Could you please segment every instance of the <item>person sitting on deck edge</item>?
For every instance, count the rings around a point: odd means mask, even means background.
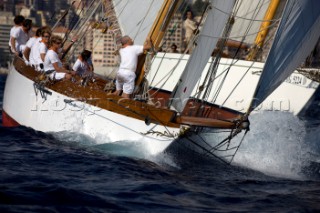
[[[50,40],[49,50],[47,52],[45,56],[44,63],[44,70],[47,75],[53,80],[57,80],[66,79],[70,80],[74,74],[68,70],[64,68],[58,54],[61,49],[62,40],[64,40],[59,36],[52,36]]]
[[[94,69],[91,57],[92,52],[88,50],[83,50],[79,55],[77,59],[72,68],[75,73],[81,77],[83,78],[91,76],[92,78]]]

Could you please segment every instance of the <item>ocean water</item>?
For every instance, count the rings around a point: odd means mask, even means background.
[[[251,119],[251,129],[244,141],[232,165],[226,165],[215,159],[199,156],[186,150],[169,150],[156,156],[149,156],[141,152],[138,146],[126,146],[126,142],[97,144],[93,139],[69,133],[47,134],[24,127],[10,128],[0,127],[0,212],[129,212],[316,212],[320,210],[320,122],[316,120],[301,120],[288,113],[280,112],[266,112],[253,115]],[[0,101],[3,95],[5,76],[0,76]]]

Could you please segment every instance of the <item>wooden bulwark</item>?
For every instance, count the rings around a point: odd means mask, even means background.
[[[87,86],[83,86],[79,83],[75,83],[68,80],[57,81],[52,84],[44,85],[48,88],[78,101],[84,102],[91,105],[96,106],[109,111],[141,120],[145,120],[147,119],[152,123],[160,124],[165,126],[174,127],[179,127],[180,125],[171,121],[174,119],[176,112],[172,110],[161,108],[156,107],[158,106],[151,105],[144,102],[130,99],[125,99],[119,96],[112,95],[107,93],[103,90],[104,86],[108,81],[100,78],[96,78],[95,77],[96,81]],[[15,57],[14,61],[14,65],[17,71],[31,80],[34,81],[39,77],[40,73],[34,70],[32,67],[25,65],[24,61],[21,58]]]
[[[105,84],[109,82],[108,79],[103,79],[99,77],[95,77],[95,83],[92,82],[86,86],[82,86],[80,82],[81,78],[76,78],[76,82],[74,82],[67,80],[58,81],[45,84],[45,87],[71,98],[67,102],[79,101],[106,110],[126,116],[141,120],[146,122],[146,124],[153,123],[165,126],[178,128],[182,125],[211,127],[216,128],[228,128],[232,129],[235,125],[232,121],[240,118],[242,114],[207,103],[204,105],[196,100],[190,99],[187,105],[192,107],[187,107],[179,116],[175,110],[171,110],[166,106],[172,93],[164,91],[158,91],[157,95],[147,102],[143,100],[128,99],[120,97],[104,91]],[[36,83],[41,74],[33,69],[32,67],[25,65],[24,61],[19,57],[15,57],[14,62],[14,66],[18,72]],[[201,106],[202,111],[196,110]]]

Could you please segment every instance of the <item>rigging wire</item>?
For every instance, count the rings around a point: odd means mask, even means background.
[[[248,73],[254,65],[254,60],[251,65],[250,65],[245,73],[241,78],[239,82],[237,83],[229,94],[226,98],[222,104],[223,107],[224,105],[228,100],[231,96],[232,94],[242,81],[244,78]],[[266,44],[267,43],[273,39],[270,37],[266,40]],[[258,53],[262,53],[263,49],[259,49],[258,52]]]
[[[218,79],[229,70],[228,68],[233,66],[241,59],[239,58],[234,58],[230,64],[229,67],[222,71],[221,72],[221,73],[214,78],[213,81],[216,82],[217,80]],[[272,42],[272,37],[269,37],[266,41],[265,43],[268,44],[271,40]],[[248,71],[253,67],[255,62],[253,61],[252,60],[252,64],[249,66]],[[232,94],[231,92],[228,97],[224,102],[222,105],[223,106],[227,100]],[[259,48],[258,53],[260,53],[264,50],[260,49]],[[197,95],[202,91],[198,91],[197,93],[196,91],[196,95]],[[275,27],[277,23],[275,23],[274,22],[273,27]],[[219,85],[222,83],[220,82],[221,83],[216,83]],[[212,102],[214,102],[214,100],[209,101]],[[239,80],[238,84],[241,83]],[[236,88],[232,89],[235,90],[235,89]],[[242,79],[244,76],[241,78]],[[206,84],[205,87],[207,86]]]
[[[76,1],[73,1],[70,6],[63,14],[56,22],[52,28],[51,29],[53,32],[55,30],[58,25],[68,14],[71,9],[72,9],[73,5]]]
[[[215,93],[216,94],[212,97],[212,101],[214,102],[216,101],[219,94],[222,88],[223,84],[223,83],[225,80],[229,72],[231,67],[227,70],[227,71],[222,79],[222,82],[220,82],[220,85]],[[244,35],[243,35],[241,43],[243,42],[249,31],[252,26],[252,21],[248,26]],[[260,8],[254,12],[256,13],[253,13],[251,20],[255,19],[259,13],[262,7],[261,8],[261,4],[258,8]],[[236,54],[235,55],[232,60],[235,60],[240,47],[237,50]],[[237,85],[239,84],[244,77],[245,76],[243,76],[240,81],[239,81]],[[231,94],[227,97],[227,99],[229,98]],[[233,92],[235,89],[234,87]],[[249,67],[248,71],[250,69]],[[247,70],[246,74],[248,72]]]
[[[64,44],[67,40],[69,36],[70,32],[71,33],[75,26],[77,22],[76,23],[77,16],[80,16],[84,9],[85,5],[84,3],[83,6],[80,12],[78,13],[80,14],[73,13],[73,16],[71,20],[70,25],[73,24],[70,31],[70,29],[65,33],[62,44],[63,46]],[[76,11],[78,11],[83,0],[81,0],[76,9]]]
[[[152,87],[157,87],[157,91],[158,91],[163,88],[166,83],[176,70],[176,69],[179,65],[187,53],[187,51],[186,51],[182,54],[180,54],[179,59],[178,57],[177,62],[169,72]],[[161,49],[170,39],[170,36],[174,34],[174,33],[177,28],[173,28],[171,31],[169,28],[167,28],[165,34],[168,34],[169,31],[169,35],[166,39],[166,36],[164,40],[160,46]],[[160,64],[157,69],[155,74],[152,79],[150,84],[152,84],[154,81],[160,69],[161,65],[163,62],[167,54],[168,53],[164,52],[162,57],[160,61]],[[187,4],[185,4],[182,7],[183,3],[180,7],[182,11],[187,11]],[[162,82],[163,82],[161,86],[158,87],[158,85]],[[148,92],[149,92],[153,89],[151,87]],[[173,24],[176,25],[177,23]],[[155,60],[155,56],[154,59],[152,60]]]
[[[254,61],[253,61],[250,66],[249,66],[247,70],[243,75],[238,82],[231,91],[224,101],[221,105],[222,106],[226,105],[225,104],[231,96],[235,90],[237,88],[244,78],[248,73],[254,65]],[[263,50],[258,50],[261,51]]]
[[[225,145],[227,145],[227,149],[231,148],[230,147],[231,139],[241,132],[241,128],[237,127],[234,131],[230,132],[230,135],[224,140],[219,144],[217,146],[213,147],[213,150],[218,150],[220,146],[221,147]],[[205,92],[202,100],[204,100],[208,99],[209,95],[208,91],[209,87],[206,87],[207,89],[207,91]],[[224,82],[226,77],[229,72],[230,68],[227,71],[221,84]],[[235,153],[238,151],[239,147],[239,146],[237,147],[233,147],[230,149],[234,149],[236,150]],[[211,67],[215,67],[215,71],[217,68],[217,66],[219,62],[216,61],[215,66],[211,66]],[[234,60],[236,55],[238,54],[240,47],[239,45],[238,50],[237,50],[233,60]],[[211,77],[206,79],[212,79],[213,75],[216,72],[211,72]],[[249,25],[247,29],[246,33],[247,35],[249,31],[248,30],[252,25],[253,24]],[[230,27],[225,33],[230,33],[231,29]],[[221,56],[216,57],[216,59],[222,58],[221,57]],[[245,37],[246,36],[243,36],[243,40],[240,42],[242,43]],[[234,155],[233,154],[231,161],[231,163],[234,157]],[[242,139],[239,145],[242,143],[243,139]],[[224,45],[226,42],[226,40],[224,40]],[[212,153],[212,150],[209,152],[207,153]],[[220,88],[218,91],[222,90],[221,89],[221,86]],[[258,11],[256,11],[256,14],[258,14]],[[220,48],[220,51],[222,51],[222,48]],[[246,133],[248,130],[247,128]],[[211,84],[207,85],[209,86]],[[212,88],[212,83],[211,86]],[[208,151],[210,150],[205,150]]]
[[[210,93],[210,91],[213,85],[213,81],[212,80],[216,74],[222,55],[223,51],[224,46],[225,47],[227,40],[228,39],[219,40],[221,41],[217,43],[218,48],[218,52],[216,57],[215,55],[213,62],[210,67],[211,68],[207,73],[202,85],[203,85],[207,84],[204,82],[208,82],[208,86],[206,87],[204,92],[202,96],[202,101],[207,100]],[[229,14],[229,19],[223,33],[224,37],[226,37],[227,38],[231,31],[232,25],[233,27],[234,21],[233,14]],[[203,88],[197,88],[201,90]]]
[[[77,33],[80,38],[78,42],[74,45],[73,45],[71,50],[69,52],[68,57],[69,59],[70,55],[73,55],[75,50],[76,50],[80,43],[86,35],[90,26],[89,21],[90,18],[93,17],[94,14],[98,9],[101,5],[102,1],[98,1],[101,2],[96,4],[96,5],[93,4],[94,0],[93,0],[91,5],[88,9],[84,18],[79,20],[79,25],[80,25],[79,30],[78,29]],[[81,26],[80,23],[81,21],[82,25]]]
[[[271,22],[277,21],[280,19],[272,19],[267,21],[263,19],[258,19],[246,18],[242,16],[239,16],[235,15],[234,17],[238,19],[246,20],[251,21],[264,22],[268,22],[272,21]],[[213,6],[214,8],[222,13],[227,14],[225,11],[223,11],[220,9]],[[264,3],[262,4],[266,4],[268,3]],[[258,2],[261,3],[261,2],[262,1]],[[256,10],[255,8],[254,11]]]
[[[141,23],[139,30],[138,31],[142,30],[141,29],[142,24]],[[215,155],[211,152],[209,153],[212,154],[213,156],[217,156]],[[177,64],[178,65],[179,64],[181,60],[179,60]],[[184,55],[181,55],[181,57],[182,59]],[[83,37],[85,34],[86,33],[83,33]],[[205,151],[210,151],[210,150],[205,149],[207,150]],[[201,146],[197,144],[200,148]],[[146,17],[147,16],[143,17],[146,18]],[[86,30],[83,31],[86,32]],[[83,32],[81,31],[80,31],[81,33]],[[136,113],[136,114],[140,115],[137,113]],[[119,103],[118,105],[120,106]],[[228,38],[227,36],[226,38]],[[143,20],[144,22],[144,19]]]
[[[232,162],[228,162],[227,159],[224,159],[223,156],[219,156],[202,145],[198,142],[199,140],[203,142],[209,146],[212,147],[206,141],[197,134],[196,136],[198,136],[198,141],[197,139],[193,139],[186,134],[183,138],[188,141],[196,147],[197,147],[201,150],[204,151],[204,155],[203,156],[209,155],[219,160],[224,163],[229,164]],[[180,145],[186,147],[188,143],[183,143],[183,141],[178,141]],[[196,151],[195,151],[196,153],[201,154],[200,152]]]
[[[158,84],[156,84],[157,87],[158,85],[161,81],[164,81],[164,82],[160,88],[162,88],[165,83],[164,78],[165,79],[169,79],[165,77],[167,76],[164,77],[160,80]],[[164,53],[164,55],[161,60],[160,62],[160,66],[162,64],[162,59],[165,57],[166,53]],[[169,71],[171,72],[169,72],[167,77],[168,77],[174,72]],[[160,68],[160,67],[159,65],[158,68],[156,72],[156,75],[157,73]],[[151,85],[154,80],[154,77],[152,81],[151,80]],[[182,58],[181,56],[179,60],[183,59]],[[252,20],[254,20],[254,18],[249,19]],[[241,38],[244,38],[244,36],[241,36]],[[262,6],[258,7],[261,8],[261,7]],[[254,34],[256,34],[255,32]],[[224,38],[223,36],[222,38]],[[230,36],[229,38],[231,38]],[[233,36],[232,38],[234,38]],[[240,39],[240,36],[239,37]]]
[[[153,5],[155,1],[156,0],[152,0],[151,4],[150,4],[145,16],[143,17],[141,21],[138,22],[138,25],[140,22],[140,26],[138,26],[138,29],[135,35],[134,34],[134,39],[137,37],[140,31],[143,24],[146,19],[146,18],[150,12]]]

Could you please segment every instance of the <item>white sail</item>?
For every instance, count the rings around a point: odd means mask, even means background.
[[[234,40],[241,41],[248,43],[253,43],[256,37],[256,35],[259,30],[264,17],[270,3],[270,0],[259,0],[261,1],[253,0],[242,0],[238,1],[237,5],[239,5],[236,12],[235,21],[230,34],[230,39]]]
[[[121,29],[123,35],[128,35],[133,38],[136,44],[143,44],[151,28],[164,1],[165,0],[113,0],[114,8],[116,12],[117,16]]]
[[[287,2],[273,45],[271,49],[255,93],[251,108],[253,109],[261,103],[292,73],[311,52],[320,36],[320,0],[291,0]]]
[[[223,1],[219,0],[211,0],[212,7],[208,12],[207,18],[196,42],[196,45],[180,79],[179,80],[176,88],[173,93],[174,94],[172,104],[177,110],[177,111],[181,112],[185,106],[187,100],[191,94],[205,67],[218,41],[221,36],[232,11],[234,4],[235,0],[227,0]]]

